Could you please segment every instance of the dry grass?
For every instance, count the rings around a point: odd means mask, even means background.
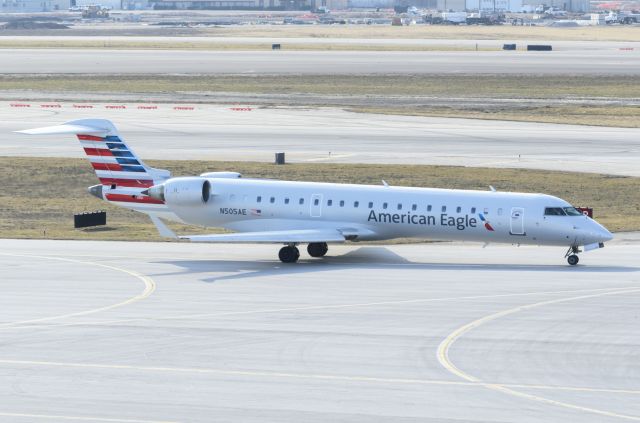
[[[381,39],[387,38],[400,39],[404,38],[409,39],[429,38],[434,39],[497,40],[554,40],[577,41],[640,41],[640,32],[637,27],[629,26],[601,26],[566,28],[557,28],[538,26],[467,26],[417,25],[400,27],[377,25],[361,25],[327,26],[315,25],[311,26],[283,25],[276,26],[236,26],[206,29],[205,33],[212,36],[277,37],[350,38]]]
[[[0,48],[63,49],[73,48],[78,49],[92,49],[149,50],[192,50],[215,51],[241,51],[272,50],[272,43],[267,41],[260,43],[238,43],[219,40],[192,42],[169,39],[163,41],[139,39],[125,40],[89,40],[85,39],[75,40],[71,38],[67,40],[19,39],[0,39]],[[499,51],[500,47],[477,47],[470,45],[449,45],[445,44],[431,45],[423,45],[405,44],[395,45],[370,43],[366,44],[350,44],[332,43],[328,39],[325,43],[313,43],[287,42],[282,45],[282,50],[295,51]]]
[[[438,74],[408,75],[275,75],[268,76],[239,75],[102,75],[98,78],[93,75],[5,75],[0,75],[0,90],[26,90],[50,92],[63,91],[77,91],[80,86],[85,92],[126,92],[155,93],[178,92],[209,92],[274,94],[303,93],[330,95],[383,95],[476,98],[480,97],[503,98],[573,98],[586,97],[625,98],[640,98],[640,75],[582,75],[578,77],[571,75],[558,76],[550,75],[494,75],[458,74],[454,75]]]
[[[640,128],[640,107],[634,106],[604,106],[600,107],[579,105],[568,105],[566,106],[552,106],[502,109],[425,107],[415,108],[389,107],[357,107],[348,109],[355,112],[389,114],[395,115],[464,118],[494,120],[521,121],[581,125]]]
[[[242,172],[246,176],[280,179],[379,184],[382,178],[394,185],[450,188],[485,189],[491,184],[503,191],[543,192],[559,196],[577,205],[588,205],[595,208],[598,220],[614,231],[640,230],[640,179],[593,174],[580,174],[543,171],[408,165],[299,164],[276,166],[271,164],[246,162],[158,161],[152,165],[173,170],[175,175],[190,175],[212,170],[233,170]],[[83,159],[66,159],[1,157],[0,162],[0,180],[4,189],[0,192],[0,238],[38,238],[128,240],[160,240],[155,230],[144,215],[119,208],[94,198],[86,193],[86,187],[98,183],[87,161]],[[73,230],[73,213],[101,209],[108,210],[108,227],[84,230]],[[174,229],[192,234],[203,230],[174,225]]]

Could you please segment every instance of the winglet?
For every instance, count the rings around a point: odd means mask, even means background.
[[[177,235],[170,229],[156,216],[149,214],[149,216],[152,222],[156,227],[161,237],[167,238],[178,239]]]

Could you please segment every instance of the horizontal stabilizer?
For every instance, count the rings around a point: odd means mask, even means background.
[[[93,126],[79,125],[67,123],[67,124],[58,125],[17,131],[15,132],[30,135],[45,135],[68,134],[84,134],[99,135],[103,136],[108,134],[110,132],[109,128],[102,128]]]
[[[279,231],[250,232],[229,234],[181,236],[180,239],[187,239],[194,242],[229,243],[300,243],[323,242],[345,242],[345,237],[337,230],[326,229],[328,230],[301,230]]]

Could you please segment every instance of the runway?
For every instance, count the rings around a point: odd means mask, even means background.
[[[331,257],[318,260],[304,256],[297,265],[283,265],[275,260],[277,246],[17,240],[0,240],[0,332],[0,421],[191,422],[230,421],[257,422],[393,421],[398,422],[615,422],[640,420],[640,333],[637,329],[640,282],[638,278],[640,240],[637,234],[621,234],[604,249],[584,254],[578,267],[570,269],[564,262],[562,249],[445,243],[393,246],[331,246]]]
[[[76,49],[0,49],[0,60],[3,74],[145,74],[152,70],[154,74],[254,74],[258,75],[325,74],[429,74],[438,73],[495,74],[573,74],[577,75],[596,74],[638,75],[640,71],[640,51],[612,49],[580,51],[529,52],[521,51],[481,51],[477,52],[417,51],[401,52],[389,51],[214,51]]]
[[[74,108],[68,103],[59,109],[41,109],[37,102],[30,108],[11,108],[8,103],[0,103],[0,131],[3,135],[0,150],[2,156],[84,157],[81,148],[72,137],[41,137],[16,134],[11,131],[44,126],[55,125],[73,119],[99,117],[113,120],[123,136],[143,159],[179,159],[272,161],[275,152],[285,152],[289,162],[391,163],[400,164],[423,164],[544,169],[640,176],[638,142],[640,129],[632,129],[481,120],[435,118],[354,113],[332,108],[283,108],[255,107],[250,111],[233,111],[234,106],[199,105],[189,111],[176,111],[169,105],[159,105],[158,110],[138,110],[134,104],[123,110],[104,109],[104,103],[89,111]]]

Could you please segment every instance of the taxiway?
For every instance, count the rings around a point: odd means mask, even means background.
[[[37,102],[30,108],[12,109],[9,102],[1,102],[0,107],[0,131],[4,134],[0,148],[1,156],[84,157],[82,150],[73,137],[39,137],[13,133],[18,130],[59,124],[70,120],[95,117],[112,119],[123,136],[143,159],[171,159],[272,161],[275,152],[286,152],[288,162],[309,162],[424,164],[544,169],[640,176],[638,140],[640,136],[640,129],[583,126],[482,120],[401,116],[355,113],[333,108],[287,108],[254,107],[249,111],[233,111],[234,106],[199,105],[188,111],[176,111],[169,105],[160,105],[157,110],[138,110],[136,103],[123,110],[105,109],[105,104],[98,104],[90,111],[72,108],[72,103],[66,103],[59,109],[42,109]]]
[[[640,420],[640,333],[637,328],[640,292],[638,236],[621,234],[605,249],[585,254],[577,268],[567,267],[558,248],[433,244],[393,246],[331,246],[331,256],[323,260],[304,258],[294,266],[275,261],[276,246],[14,240],[0,240],[0,332],[0,421],[190,422],[227,421],[262,422],[274,421],[521,422],[615,422]]]
[[[264,51],[136,50],[98,49],[8,49],[0,49],[0,63],[4,63],[1,72],[9,74],[145,74],[152,70],[156,74],[283,74],[327,74],[423,74],[446,73],[493,74],[543,74],[564,75],[599,74],[638,75],[640,71],[640,51],[612,49],[577,51],[530,52],[520,51],[461,51],[457,52],[437,51]]]

